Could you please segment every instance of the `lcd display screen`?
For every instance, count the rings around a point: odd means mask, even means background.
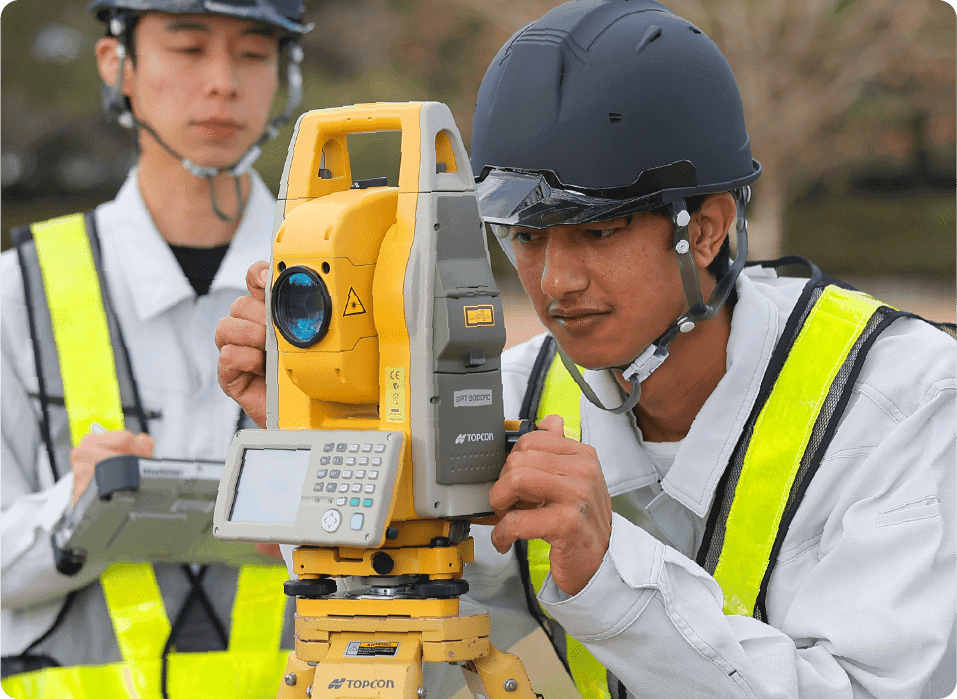
[[[232,510],[229,520],[240,522],[294,524],[298,512],[303,485],[309,466],[310,449],[250,449],[246,448],[244,452]]]

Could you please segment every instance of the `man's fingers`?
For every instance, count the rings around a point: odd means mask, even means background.
[[[268,262],[264,261],[257,261],[247,270],[246,283],[250,296],[264,303],[265,297],[265,287],[268,280]]]
[[[542,451],[557,454],[575,454],[592,455],[596,453],[593,448],[574,439],[566,438],[564,431],[564,421],[559,415],[550,415],[536,424],[536,429],[523,435],[516,443],[512,449],[512,453],[526,451]]]
[[[280,547],[278,543],[256,543],[256,551],[262,555],[271,556],[282,560],[282,555]]]
[[[225,347],[232,346],[253,348],[260,351],[265,351],[266,332],[265,323],[231,316],[221,319],[217,325],[215,335],[215,341],[218,349],[222,351]]]
[[[81,440],[77,445],[77,448],[82,448],[86,451],[93,451],[99,449],[103,449],[111,451],[123,451],[129,454],[132,449],[135,442],[135,437],[132,432],[125,430],[111,430],[103,433],[89,433],[83,436]]]
[[[241,374],[265,377],[265,351],[253,348],[235,345],[227,345],[221,349],[218,365],[218,372],[220,383],[231,384]]]
[[[154,440],[150,435],[143,433],[135,435],[132,452],[136,455],[145,458],[152,458],[155,444]]]
[[[551,414],[536,423],[536,429],[540,431],[546,431],[564,437],[564,419],[562,416],[555,414]]]
[[[527,466],[505,470],[490,490],[489,499],[493,510],[499,515],[520,503],[539,504],[557,502],[585,501],[588,494],[582,491],[586,483],[561,471],[551,472]],[[552,460],[558,460],[562,457],[552,457]]]
[[[498,523],[493,529],[491,535],[491,542],[499,553],[506,553],[517,539],[531,540],[536,539],[550,540],[554,538],[556,521],[561,521],[561,508],[555,507],[527,510],[511,510],[503,515]]]

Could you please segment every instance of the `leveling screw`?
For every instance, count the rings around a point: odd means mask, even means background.
[[[504,683],[504,689],[508,692],[513,692],[518,688],[518,684],[515,679],[509,677]]]

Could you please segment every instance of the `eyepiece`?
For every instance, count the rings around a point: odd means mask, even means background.
[[[331,298],[325,284],[315,271],[303,266],[293,266],[285,269],[279,276],[273,287],[271,304],[273,319],[276,327],[284,338],[294,346],[302,348],[310,347],[320,341],[327,334],[331,313]]]

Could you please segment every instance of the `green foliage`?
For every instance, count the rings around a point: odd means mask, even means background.
[[[936,192],[894,197],[884,197],[827,193],[794,201],[786,210],[786,251],[803,255],[831,274],[845,276],[874,274],[934,277],[953,280],[955,276],[957,209],[953,192]]]

